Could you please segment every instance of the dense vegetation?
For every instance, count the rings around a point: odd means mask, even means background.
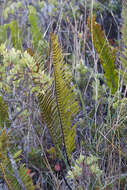
[[[97,190],[127,190],[127,137],[126,133],[127,115],[126,111],[127,105],[127,73],[126,69],[127,63],[127,0],[82,0],[78,1],[74,0],[69,1],[51,0],[44,1],[34,0],[1,0],[0,5],[0,114],[0,188],[7,190]]]

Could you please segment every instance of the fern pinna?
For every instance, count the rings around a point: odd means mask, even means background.
[[[67,71],[66,66],[63,60],[62,50],[58,42],[58,37],[52,33],[51,32],[51,37],[52,53],[52,57],[54,72],[55,88],[56,96],[56,100],[57,106],[60,122],[62,132],[63,140],[65,147],[66,155],[68,159],[70,159],[72,151],[74,150],[75,146],[75,138],[76,132],[75,130],[76,124],[72,126],[72,118],[78,111],[78,103],[77,103],[74,91],[74,86],[71,86],[70,76],[69,76]]]
[[[107,81],[107,84],[110,89],[111,89],[111,93],[113,94],[117,91],[118,87],[118,74],[115,68],[115,64],[114,64],[116,57],[116,50],[110,47],[109,43],[106,38],[104,32],[105,31],[102,31],[101,27],[97,22],[96,24],[95,17],[96,19],[95,15],[90,19],[89,17],[88,22],[88,26],[92,35],[92,40],[94,47],[97,52],[100,59],[100,61],[104,70],[104,75]]]

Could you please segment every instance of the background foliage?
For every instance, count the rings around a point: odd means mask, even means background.
[[[127,93],[126,84],[127,79],[126,72],[126,45],[127,17],[126,12],[127,0],[112,0],[93,0],[81,1],[69,0],[64,1],[54,0],[42,1],[25,0],[15,1],[11,0],[7,1],[0,1],[0,111],[0,179],[4,189],[49,189],[53,190],[64,189],[81,190],[85,189],[92,190],[111,190],[115,189],[120,190],[126,189],[127,185],[126,161],[127,153],[126,149],[127,143],[126,131],[127,117],[126,111],[127,103],[126,97]]]

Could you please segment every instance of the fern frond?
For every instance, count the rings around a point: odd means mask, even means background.
[[[11,163],[8,158],[7,163],[1,163],[1,165],[0,169],[9,188],[9,189],[14,190],[14,189],[17,190],[22,190],[20,189],[29,190],[34,190],[35,188],[32,181],[31,177],[27,174],[27,170],[23,164],[19,166],[21,167],[17,169],[18,176],[17,177],[14,171],[14,169],[12,169],[12,167]]]
[[[62,50],[60,46],[59,45],[57,36],[53,34],[51,34],[52,54],[53,65],[54,69],[55,85],[56,97],[58,112],[59,114],[61,127],[63,135],[63,140],[65,147],[67,158],[71,159],[71,154],[72,152],[75,148],[75,137],[76,133],[75,129],[76,125],[75,124],[72,128],[72,118],[78,111],[78,103],[77,103],[74,91],[74,87],[70,85],[71,81],[69,79],[70,76],[67,75],[66,68],[63,59]]]
[[[8,163],[5,168],[5,171],[4,171],[10,187],[12,187],[12,189],[18,190],[22,189],[27,190],[34,190],[35,188],[32,181],[31,177],[27,174],[27,169],[26,169],[24,164],[21,164],[19,168],[17,168],[17,172],[18,173],[16,174],[14,170],[16,170],[16,169],[13,169],[11,163],[12,162],[8,162]],[[17,177],[17,174],[19,175]]]
[[[33,190],[35,189],[33,184],[32,181],[31,177],[28,175],[27,174],[27,170],[23,164],[21,165],[19,169],[16,163],[18,161],[17,157],[20,156],[21,151],[14,154],[14,156],[11,156],[10,152],[9,154],[9,146],[10,148],[9,140],[10,132],[6,133],[6,132],[7,131],[3,130],[0,135],[0,173],[2,173],[2,175],[9,189],[10,190],[22,190],[20,189],[29,190]]]
[[[116,70],[115,67],[116,52],[116,50],[111,48],[105,36],[104,31],[102,31],[101,27],[97,22],[96,24],[95,17],[96,19],[95,14],[91,20],[89,17],[88,24],[89,28],[92,35],[93,43],[94,47],[97,52],[100,59],[100,61],[104,70],[104,75],[107,81],[107,84],[110,89],[111,89],[111,93],[113,94],[117,91],[118,87],[118,75]]]
[[[43,94],[41,92],[38,97],[40,108],[42,119],[42,121],[46,124],[54,145],[57,151],[56,151],[58,156],[60,155],[59,153],[59,149],[60,149],[62,144],[61,131],[59,123],[59,116],[58,114],[56,100],[54,96],[53,98],[52,91],[53,90],[49,89]]]

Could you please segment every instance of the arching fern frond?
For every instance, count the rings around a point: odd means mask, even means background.
[[[38,98],[39,102],[40,108],[42,119],[42,121],[46,124],[51,137],[54,145],[55,146],[57,155],[60,156],[60,152],[59,151],[61,148],[62,143],[61,130],[59,122],[59,117],[57,109],[56,98],[53,96],[52,91],[53,90],[49,89],[44,93],[39,94]]]
[[[77,103],[74,91],[74,86],[71,86],[70,75],[68,76],[67,72],[66,71],[66,66],[64,63],[63,59],[62,50],[58,42],[58,40],[57,36],[51,33],[52,54],[53,68],[54,68],[55,86],[56,98],[57,106],[60,120],[61,130],[62,128],[63,142],[64,142],[67,159],[70,159],[72,151],[75,149],[75,138],[76,132],[75,130],[76,124],[72,126],[72,119],[74,115],[78,112],[78,103]]]
[[[88,22],[88,24],[92,37],[94,47],[97,52],[100,59],[100,61],[104,70],[104,75],[107,81],[107,84],[110,89],[111,89],[111,93],[113,94],[117,91],[118,87],[118,74],[115,68],[115,64],[116,54],[116,50],[111,48],[108,41],[107,40],[105,36],[104,32],[101,28],[101,27],[97,22],[96,24],[95,17],[96,19],[95,14],[91,20],[89,17]]]

